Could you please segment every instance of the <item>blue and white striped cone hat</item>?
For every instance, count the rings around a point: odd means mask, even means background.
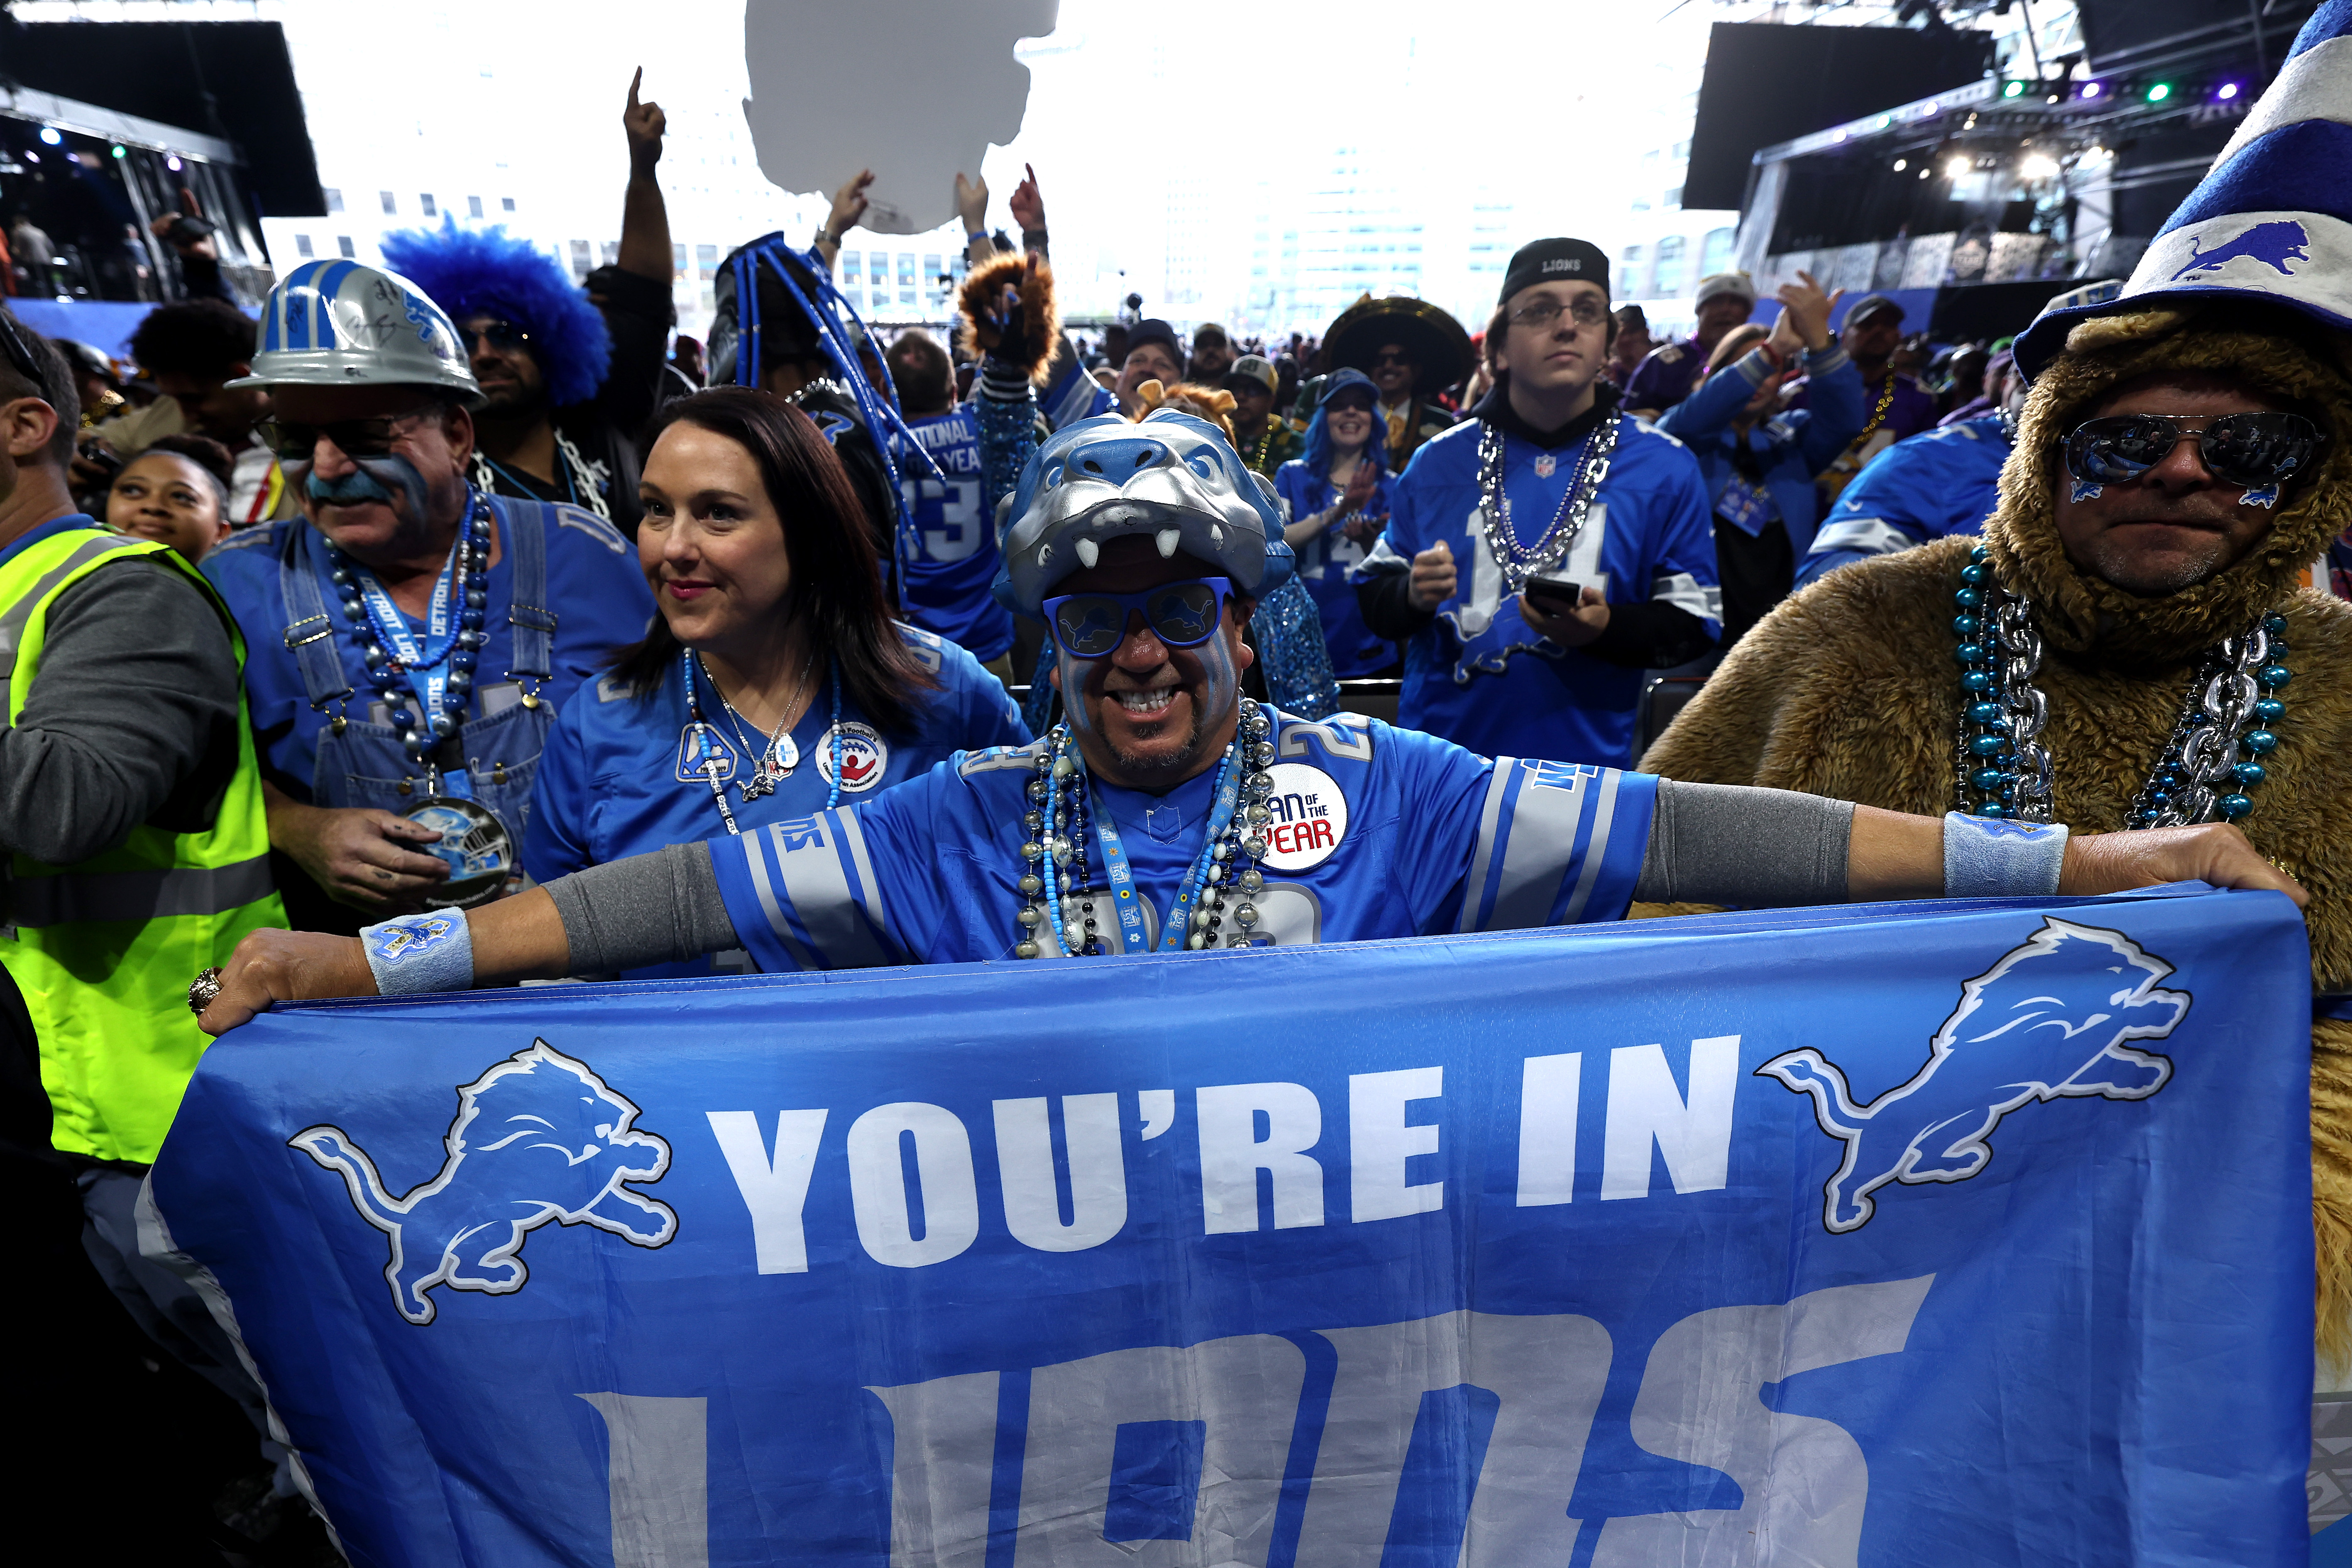
[[[2075,302],[2062,296],[2016,340],[2015,361],[2029,377],[2036,376],[2064,346],[2075,324],[2091,318],[2223,301],[2271,304],[2294,309],[2334,329],[2352,329],[2352,0],[2326,0],[2302,28],[2276,79],[2256,102],[2203,180],[2163,226],[2120,291],[2108,299]]]

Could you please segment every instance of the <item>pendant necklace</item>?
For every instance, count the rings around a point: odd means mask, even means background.
[[[422,642],[377,576],[331,543],[327,549],[329,577],[361,647],[362,661],[408,760],[425,770],[425,798],[402,814],[443,835],[422,848],[450,865],[450,878],[425,899],[432,907],[469,907],[499,895],[516,862],[513,835],[496,813],[474,799],[471,780],[463,770],[445,775],[438,765],[441,747],[457,734],[475,684],[478,655],[486,642],[488,552],[491,509],[487,493],[475,488],[429,601]]]
[[[790,735],[790,722],[780,722],[775,732],[755,751],[742,727],[743,719],[700,665],[698,655],[689,648],[681,653],[682,677],[690,716],[686,737],[697,759],[691,768],[705,778],[730,836],[740,836],[740,830],[726,795],[723,781],[732,766],[723,740],[705,716],[699,699],[698,678],[709,682],[728,716],[750,775],[737,785],[743,803],[772,793],[778,782],[789,777],[798,762],[798,748]],[[839,805],[841,768],[841,684],[838,662],[831,662],[831,723],[828,737],[833,766],[825,809]],[[799,677],[794,695],[782,711],[786,720],[803,704],[816,656],[813,651]]]

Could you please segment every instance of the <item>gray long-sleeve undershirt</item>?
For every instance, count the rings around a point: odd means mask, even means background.
[[[142,822],[186,832],[209,826],[237,763],[239,674],[227,627],[201,589],[168,562],[135,558],[108,562],[59,595],[47,612],[39,668],[16,725],[0,730],[0,846],[51,864],[70,865],[120,844]]]
[[[1793,792],[1747,787],[1696,785],[1661,779],[1643,870],[1633,896],[1646,903],[1686,901],[1767,907],[1844,902],[1853,804]],[[546,884],[565,926],[573,974],[593,975],[686,959],[741,945],[729,916],[707,845],[698,841],[590,868]]]

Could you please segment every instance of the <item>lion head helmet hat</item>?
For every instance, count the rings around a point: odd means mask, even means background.
[[[1102,541],[1129,535],[1151,536],[1163,559],[1180,551],[1215,566],[1244,595],[1261,600],[1292,575],[1293,553],[1283,538],[1282,507],[1266,480],[1248,469],[1217,427],[1193,414],[1163,407],[1134,423],[1117,414],[1102,414],[1069,424],[1041,444],[1025,464],[1011,501],[1002,568],[992,591],[999,603],[1018,613],[1039,618],[1044,601],[1061,579],[1095,563]]]
[[[2352,522],[2352,384],[2345,347],[2352,314],[2352,126],[2312,117],[2352,93],[2352,46],[2319,47],[2352,32],[2352,0],[2328,0],[2305,26],[2279,77],[2125,283],[2090,286],[2056,298],[2014,346],[2019,367],[2034,379],[1985,542],[2003,582],[2032,599],[2045,638],[2058,649],[2151,665],[2171,665],[2247,627],[2300,584],[2307,569]],[[2307,474],[2281,496],[2271,528],[2237,560],[2205,580],[2159,598],[2133,594],[2083,571],[2067,559],[2055,529],[2053,486],[2062,472],[2058,446],[2112,387],[2156,372],[2210,373],[2234,379],[2314,418],[2325,441]]]

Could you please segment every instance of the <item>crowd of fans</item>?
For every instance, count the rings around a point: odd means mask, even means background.
[[[2352,426],[2352,382],[2275,321],[2252,314],[2108,330],[2115,283],[2053,300],[2055,336],[1937,346],[1885,295],[1847,302],[1801,275],[1766,301],[1739,272],[1699,282],[1691,338],[1655,340],[1638,306],[1613,306],[1604,253],[1576,238],[1532,240],[1476,332],[1422,299],[1367,297],[1332,322],[1273,341],[1140,315],[1077,333],[1055,319],[1045,196],[1033,171],[1009,201],[1019,241],[990,234],[986,186],[958,182],[970,266],[956,333],[865,334],[831,286],[833,256],[865,208],[865,176],[846,184],[813,246],[764,235],[727,257],[709,343],[674,335],[660,112],[631,90],[624,127],[632,158],[617,259],[576,287],[555,261],[492,229],[394,235],[382,268],[310,262],[282,279],[259,322],[217,297],[160,305],[131,340],[131,365],[0,322],[0,622],[18,664],[0,761],[13,878],[5,1152],[152,1340],[268,1426],[234,1354],[180,1287],[142,1270],[131,1204],[203,1044],[182,995],[193,972],[265,926],[344,934],[425,905],[473,904],[600,865],[871,798],[961,752],[1027,742],[1063,714],[1052,631],[1003,591],[1024,454],[1089,420],[1170,421],[1226,443],[1280,522],[1296,570],[1283,588],[1232,601],[1247,631],[1247,695],[1309,720],[1367,703],[1476,754],[1633,768],[1706,782],[1774,785],[1911,811],[2050,816],[2047,748],[2126,708],[2168,725],[2174,674],[2148,672],[2264,625],[2273,657],[2343,643],[2352,558],[2315,494]],[[2328,821],[2295,805],[2341,789],[2326,748],[2296,749],[2265,709],[2219,814],[2293,823],[2282,864],[2317,889],[2336,860]],[[2020,737],[1990,663],[1995,568],[2052,647],[2051,730]],[[2123,828],[2190,787],[2176,741],[2109,784],[2061,773],[2057,819]],[[283,1475],[214,1511],[257,1561],[305,1537]],[[2242,414],[2319,427],[2299,470],[2215,434]],[[127,872],[205,892],[129,925],[89,889]],[[1662,742],[1643,724],[1653,676],[1717,670]],[[752,965],[726,949],[619,973],[699,976]],[[2183,515],[2126,547],[2098,520],[2121,497],[2132,520]],[[2326,974],[2352,974],[2352,946],[2315,916],[2315,952]],[[1943,727],[1966,671],[1964,758]],[[352,335],[404,304],[414,331]]]

